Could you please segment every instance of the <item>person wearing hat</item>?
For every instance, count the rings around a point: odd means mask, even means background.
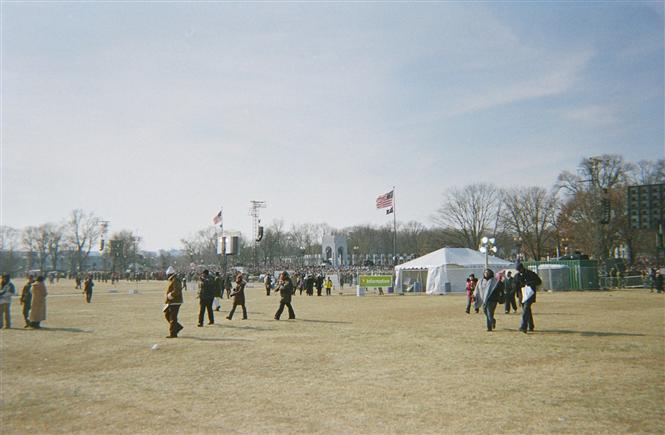
[[[215,282],[209,275],[209,270],[203,270],[199,286],[199,300],[200,306],[198,322],[198,327],[202,327],[204,315],[206,310],[208,315],[209,325],[214,324],[214,317],[212,304],[216,293],[216,287]]]
[[[521,289],[523,307],[520,331],[526,334],[528,330],[533,332],[535,327],[533,319],[531,305],[536,302],[536,295],[537,287],[541,285],[542,281],[538,275],[529,269],[526,269],[521,262],[516,265],[516,269],[518,272],[515,277],[516,286]]]
[[[295,319],[295,314],[291,304],[291,300],[293,292],[293,285],[287,271],[283,271],[279,277],[279,281],[274,291],[279,293],[281,297],[280,301],[280,305],[274,317],[275,320],[279,320],[285,306],[288,308],[289,314],[289,319]]]
[[[184,327],[178,321],[178,315],[180,307],[183,302],[182,287],[181,281],[175,272],[175,269],[170,265],[166,272],[168,283],[166,291],[166,298],[164,310],[166,320],[169,324],[169,336],[166,338],[176,338],[178,334]]]

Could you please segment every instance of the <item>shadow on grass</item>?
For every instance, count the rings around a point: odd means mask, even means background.
[[[233,321],[229,321],[229,323],[228,323],[222,324],[223,328],[228,328],[232,329],[245,330],[266,331],[271,331],[275,329],[271,328],[259,327],[253,326],[249,326],[235,325],[229,324]]]
[[[77,333],[92,333],[95,331],[89,330],[85,330],[77,328],[72,328],[50,327],[46,327],[43,326],[37,330],[52,331],[62,332]],[[28,330],[31,328],[27,328],[24,330]]]
[[[333,321],[321,320],[305,319],[301,319],[297,318],[296,321],[299,322],[323,323],[328,324],[352,324],[352,322],[344,321]]]
[[[632,333],[609,332],[591,331],[560,330],[536,330],[537,333],[548,334],[576,334],[580,335],[584,337],[609,337],[618,336],[637,337],[641,337],[646,336],[646,334]]]
[[[248,341],[252,341],[252,340],[241,338],[208,338],[204,337],[184,336],[179,336],[178,339],[191,340],[209,342],[229,342]]]

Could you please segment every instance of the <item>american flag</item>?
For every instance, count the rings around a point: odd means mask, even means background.
[[[213,224],[216,225],[220,223],[221,223],[222,219],[222,212],[220,211],[213,219]]]
[[[393,192],[395,191],[391,191],[383,195],[380,195],[376,200],[376,208],[379,209],[393,206]]]

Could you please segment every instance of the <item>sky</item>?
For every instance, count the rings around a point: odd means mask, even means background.
[[[483,181],[503,187],[538,185],[550,189],[561,170],[574,171],[583,157],[618,153],[630,161],[665,158],[664,101],[664,2],[367,2],[1,2],[1,224],[19,228],[64,220],[73,209],[84,209],[110,222],[109,231],[136,230],[148,250],[182,248],[179,240],[211,225],[213,216],[223,207],[225,229],[251,233],[250,200],[263,200],[262,223],[326,223],[337,229],[360,224],[385,225],[393,219],[375,208],[376,197],[395,188],[397,221],[415,220],[429,226],[447,189]]]

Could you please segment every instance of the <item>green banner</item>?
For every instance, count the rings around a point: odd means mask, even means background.
[[[371,275],[373,276],[359,275],[359,283],[360,287],[365,288],[385,288],[392,287],[392,275]]]

